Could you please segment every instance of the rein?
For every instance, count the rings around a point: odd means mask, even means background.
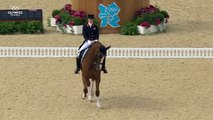
[[[96,55],[96,57],[94,59],[93,65],[95,65],[96,70],[101,70],[100,65],[104,65],[103,64],[104,55],[99,51]],[[98,58],[101,56],[102,57],[100,61],[98,61]],[[99,67],[99,68],[98,69],[98,67]]]

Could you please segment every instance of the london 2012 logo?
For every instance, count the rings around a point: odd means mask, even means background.
[[[11,16],[21,16],[23,13],[23,11],[18,11],[21,9],[17,6],[11,6],[10,9],[11,7],[11,11],[8,11],[8,14]]]
[[[98,8],[99,8],[100,11],[99,16],[100,20],[101,18],[101,25],[99,26],[104,27],[105,27],[109,24],[110,26],[114,28],[119,27],[121,26],[117,23],[120,21],[119,15],[118,17],[118,13],[120,12],[120,9],[118,5],[114,2],[110,4],[111,5],[106,6],[102,4],[100,4]]]

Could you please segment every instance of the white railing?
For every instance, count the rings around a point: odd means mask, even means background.
[[[213,48],[111,48],[108,52],[108,57],[111,58],[213,58]],[[25,57],[34,58],[49,58],[68,57],[75,57],[77,52],[78,47],[0,47],[0,57],[10,57],[27,58]]]

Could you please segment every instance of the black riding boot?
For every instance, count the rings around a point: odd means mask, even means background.
[[[81,63],[80,64],[81,60],[80,58],[76,58],[76,65],[77,67],[74,73],[77,74],[79,74]]]
[[[102,70],[104,73],[108,73],[108,71],[107,71],[105,66],[106,60],[106,58],[104,58],[102,66]]]

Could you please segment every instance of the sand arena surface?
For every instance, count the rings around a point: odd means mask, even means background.
[[[101,101],[104,109],[97,109],[95,104],[81,99],[82,91],[82,87],[81,76],[72,74],[75,67],[75,60],[71,58],[63,59],[34,59],[28,58],[24,59],[10,58],[0,58],[1,65],[0,70],[0,120],[80,120],[84,119],[93,120],[152,120],[209,120],[213,119],[213,63],[213,59],[108,59],[107,63],[109,74],[103,76],[100,89],[101,91]],[[148,36],[122,36],[117,34],[113,35],[100,35],[101,41],[106,45],[111,45],[114,47],[213,47],[212,35],[213,29],[212,23],[213,23],[213,0],[171,0],[167,1],[161,0],[151,0],[152,3],[158,2],[161,7],[169,12],[171,16],[167,33]],[[82,36],[75,36],[57,33],[54,28],[46,28],[46,19],[53,9],[59,8],[70,1],[70,0],[35,0],[1,0],[0,9],[10,8],[11,5],[21,6],[23,8],[42,8],[44,11],[44,22],[46,31],[45,34],[33,35],[0,35],[0,46],[79,46],[82,41]]]

